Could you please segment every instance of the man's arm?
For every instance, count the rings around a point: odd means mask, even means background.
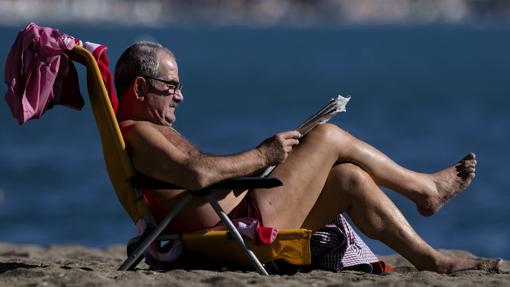
[[[284,161],[294,145],[298,144],[299,133],[295,131],[281,133],[266,140],[256,148],[237,154],[225,156],[215,156],[203,154],[196,149],[177,133],[164,134],[150,124],[136,123],[127,130],[124,135],[135,168],[143,174],[178,185],[191,190],[198,190],[217,182],[228,178],[247,175],[260,170],[270,165],[275,165]]]

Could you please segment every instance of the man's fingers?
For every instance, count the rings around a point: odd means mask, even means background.
[[[284,144],[284,150],[286,153],[290,153],[293,149],[295,145],[299,144],[299,140],[294,139],[290,139],[286,141],[286,144]]]
[[[299,144],[299,139],[302,135],[297,131],[293,130],[279,133],[270,138],[266,139],[262,144],[265,148],[266,153],[269,160],[267,160],[273,164],[278,164],[284,161],[292,150],[295,145]]]
[[[293,146],[299,144],[299,140],[297,139],[291,138],[293,139],[289,139],[285,140],[285,144],[288,145]]]
[[[285,139],[292,139],[290,138],[296,139],[300,138],[302,136],[301,133],[296,130],[291,130],[293,131],[288,131],[280,133],[278,134],[280,135]]]

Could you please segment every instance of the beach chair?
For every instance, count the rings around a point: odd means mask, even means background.
[[[224,262],[242,267],[251,266],[261,274],[269,275],[263,264],[279,260],[295,265],[311,265],[310,242],[311,231],[306,229],[280,230],[274,242],[268,245],[255,245],[250,239],[245,242],[230,220],[210,192],[216,188],[269,188],[281,185],[281,181],[275,178],[246,177],[228,179],[200,191],[188,191],[184,197],[168,215],[156,225],[146,228],[143,234],[130,241],[128,252],[128,258],[120,265],[119,270],[131,270],[135,268],[148,246],[155,241],[161,241],[178,239],[182,240],[185,254],[199,258]],[[152,179],[135,172],[126,149],[107,91],[101,77],[97,63],[92,54],[81,46],[76,46],[72,51],[68,52],[72,60],[82,64],[86,67],[88,91],[91,105],[102,143],[104,158],[110,179],[120,202],[135,224],[140,220],[150,216],[150,211],[143,198],[140,189],[168,188],[178,188],[172,184]],[[226,227],[226,231],[217,231],[197,232],[182,234],[163,234],[164,229],[193,196],[203,196],[212,206]]]

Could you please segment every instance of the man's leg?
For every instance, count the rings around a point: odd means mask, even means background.
[[[327,223],[335,216],[344,211],[348,211],[360,229],[373,238],[378,238],[403,255],[421,269],[427,269],[443,272],[483,267],[487,270],[497,267],[497,261],[484,262],[481,267],[479,262],[448,258],[443,256],[432,248],[417,235],[399,211],[377,186],[373,174],[379,178],[379,182],[387,182],[406,190],[408,183],[400,183],[400,178],[382,174],[384,169],[388,173],[394,172],[401,175],[403,181],[415,182],[422,178],[429,181],[434,180],[404,169],[373,148],[330,125],[322,125],[312,131],[289,155],[288,159],[274,170],[273,175],[284,181],[284,186],[269,190],[257,189],[253,191],[253,196],[261,212],[265,225],[283,228],[293,228],[304,227],[316,229]],[[341,162],[361,162],[365,164],[364,170],[373,170],[367,173],[357,166],[342,182]],[[352,205],[357,199],[341,194],[346,190],[352,192],[362,190],[358,196],[362,196],[364,200],[359,200],[359,205]],[[458,181],[453,181],[451,188],[458,188]],[[468,173],[467,168],[463,164],[460,171]],[[364,222],[366,216],[370,217],[369,223]],[[345,165],[349,170],[355,165]]]
[[[322,189],[331,168],[337,163],[350,162],[364,169],[378,185],[385,186],[398,192],[415,202],[421,214],[429,216],[435,213],[448,200],[466,188],[474,177],[476,161],[473,155],[469,155],[456,165],[433,174],[418,173],[404,168],[373,147],[331,124],[323,124],[313,129],[289,155],[288,159],[273,171],[273,175],[278,177],[284,181],[285,185],[280,191],[261,194],[264,199],[261,204],[267,203],[268,215],[277,214],[275,202],[282,200],[284,204],[292,203],[302,207],[306,210],[310,210]],[[301,219],[305,219],[300,213]]]
[[[340,213],[346,211],[353,222],[362,232],[371,238],[381,241],[396,251],[407,259],[420,270],[428,270],[445,273],[469,269],[478,269],[485,268],[481,262],[492,268],[498,263],[487,261],[478,261],[470,259],[460,259],[447,257],[434,249],[423,240],[413,229],[399,210],[387,196],[381,191],[377,185],[367,173],[356,165],[347,163],[334,166],[316,203],[303,224],[304,228],[315,230],[324,226],[324,222],[329,222]]]

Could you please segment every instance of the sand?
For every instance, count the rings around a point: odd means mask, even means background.
[[[121,272],[116,270],[125,257],[125,250],[123,246],[113,246],[103,249],[86,248],[81,246],[63,245],[43,246],[0,243],[0,286],[188,286],[349,286],[506,286],[510,286],[510,261],[504,260],[500,273],[490,273],[479,271],[468,271],[460,272],[450,275],[443,275],[426,271],[418,271],[408,262],[399,255],[386,256],[380,257],[395,267],[395,273],[380,275],[375,275],[351,271],[346,271],[337,273],[325,271],[314,271],[306,273],[298,273],[294,275],[272,275],[266,278],[254,272],[195,270],[174,270],[166,272],[160,272],[150,271],[145,263],[141,263],[135,271]],[[445,253],[462,257],[474,257],[474,255],[464,251],[441,250]]]

